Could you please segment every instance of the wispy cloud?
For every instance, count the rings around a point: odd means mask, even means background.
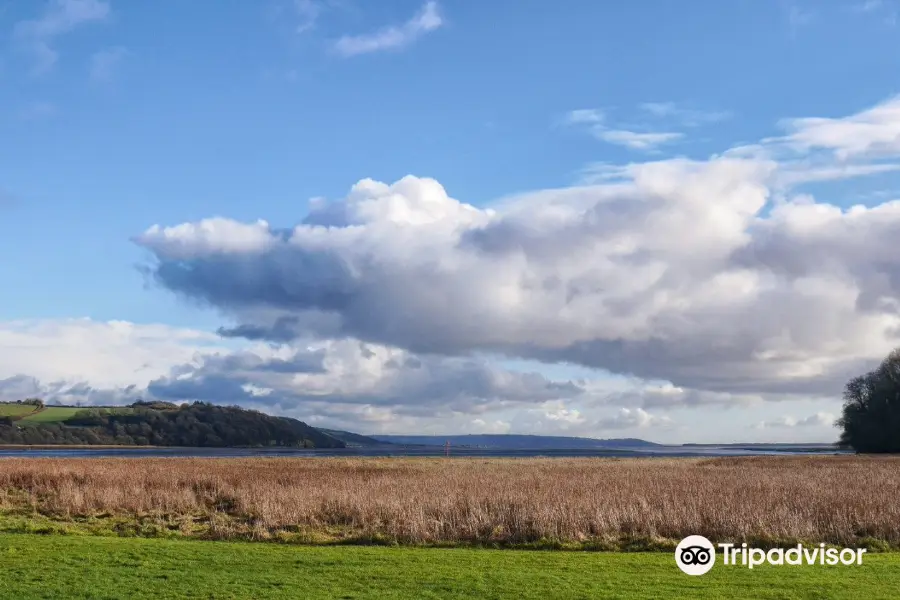
[[[92,81],[101,83],[110,81],[114,76],[120,64],[126,57],[128,53],[124,47],[119,46],[102,50],[97,52],[92,55],[90,63],[90,77]]]
[[[835,181],[886,173],[900,171],[900,164],[892,163],[850,164],[817,164],[813,161],[784,161],[782,169],[784,173],[780,176],[779,181],[790,187],[806,183]]]
[[[883,22],[887,25],[892,27],[897,24],[898,14],[898,6],[896,2],[888,2],[884,0],[867,0],[854,5],[852,8],[854,12],[870,15],[880,16]]]
[[[597,138],[612,144],[624,146],[631,149],[646,151],[655,150],[660,146],[683,138],[683,133],[673,132],[637,132],[620,129],[602,129],[595,132]]]
[[[441,27],[444,22],[439,10],[438,3],[434,1],[429,1],[411,18],[403,24],[389,26],[372,33],[353,36],[344,36],[335,41],[334,48],[340,55],[347,57],[369,53],[401,48],[410,45],[422,36]]]
[[[729,111],[709,111],[692,109],[679,106],[675,103],[671,102],[647,102],[639,105],[640,109],[654,117],[676,120],[681,126],[692,127],[719,122],[729,119],[734,115]]]
[[[595,124],[602,123],[605,119],[605,113],[598,109],[577,109],[571,111],[566,115],[564,120],[566,124],[574,125],[575,124]]]
[[[56,38],[84,24],[101,21],[107,18],[110,12],[110,5],[102,0],[51,0],[45,7],[43,14],[37,19],[21,21],[14,27],[13,36],[16,43],[25,51],[32,55],[34,59],[33,74],[45,73],[55,65],[59,56],[53,45]]]
[[[620,165],[603,162],[592,162],[579,169],[577,175],[577,181],[578,185],[592,185],[609,182],[626,182],[631,175],[631,169],[627,166]]]
[[[321,14],[323,7],[321,2],[317,0],[293,0],[293,11],[298,21],[296,29],[297,33],[303,33],[314,28]]]
[[[867,0],[858,4],[854,7],[857,11],[862,12],[872,12],[883,8],[885,4],[883,0]]]
[[[682,139],[683,133],[666,131],[661,132],[649,131],[641,132],[623,128],[607,126],[605,113],[599,109],[577,109],[569,112],[564,119],[565,124],[587,128],[593,136],[602,141],[640,151],[655,151],[659,146]]]
[[[856,114],[839,118],[815,117],[785,119],[780,123],[789,133],[786,137],[763,140],[768,143],[785,143],[801,151],[819,149],[832,151],[839,160],[858,158],[900,157],[900,94],[877,105]]]
[[[792,36],[796,34],[800,28],[810,24],[813,20],[815,14],[812,10],[808,10],[796,5],[791,5],[788,11],[788,22]]]

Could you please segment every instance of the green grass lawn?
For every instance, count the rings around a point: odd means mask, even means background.
[[[4,404],[0,403],[0,417],[16,417],[26,415],[35,411],[37,407],[33,405],[17,404]]]
[[[50,406],[26,416],[18,421],[19,424],[30,424],[49,423],[62,422],[74,416],[76,413],[86,409],[75,407],[58,407]]]
[[[237,598],[372,599],[497,598],[523,599],[672,598],[710,599],[715,598],[840,598],[874,600],[900,597],[900,553],[865,555],[863,566],[837,567],[814,566],[742,568],[717,566],[707,575],[692,578],[679,572],[670,553],[605,553],[417,548],[288,546],[269,543],[239,543],[131,538],[6,534],[0,536],[0,598],[89,598],[96,599]]]

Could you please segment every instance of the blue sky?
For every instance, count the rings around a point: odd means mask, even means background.
[[[807,117],[845,118],[890,100],[898,91],[900,59],[896,1],[596,2],[574,0],[563,5],[534,1],[456,2],[319,0],[256,2],[178,2],[134,3],[94,0],[8,1],[0,9],[2,110],[0,114],[0,279],[4,288],[0,322],[51,321],[86,317],[93,323],[124,321],[212,332],[222,324],[248,317],[232,302],[158,283],[135,268],[165,262],[158,246],[134,241],[152,225],[173,226],[218,216],[246,224],[262,218],[275,228],[291,228],[307,219],[311,198],[339,201],[364,177],[392,184],[407,175],[438,180],[449,196],[480,209],[505,199],[584,183],[589,165],[636,165],[680,159],[706,161],[733,148],[785,134],[787,121]],[[526,351],[517,342],[501,341],[440,350],[450,361],[479,352],[492,367],[514,368],[520,361],[550,377],[608,376],[613,364]],[[840,178],[791,188],[834,206],[882,205],[896,189],[897,173],[888,171],[863,178]],[[413,352],[418,344],[344,328],[339,336],[313,327],[303,339],[356,339]],[[807,417],[780,404],[762,403],[757,420]],[[836,413],[834,398],[827,404],[804,399],[807,414]],[[412,427],[465,423],[437,415]],[[305,417],[310,409],[285,401],[277,409]],[[640,379],[666,382],[666,369]],[[834,434],[821,427],[808,434],[821,440]],[[883,153],[871,160],[886,165],[891,155]],[[404,428],[400,416],[383,428]],[[828,153],[838,145],[816,143]]]

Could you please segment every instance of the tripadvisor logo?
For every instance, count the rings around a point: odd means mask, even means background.
[[[693,535],[685,538],[676,546],[675,555],[676,563],[683,572],[689,575],[702,575],[706,573],[714,566],[716,558],[714,545],[706,538],[698,535]]]
[[[732,543],[718,543],[718,547],[722,554],[722,563],[727,566],[744,566],[750,569],[765,564],[780,566],[785,565],[795,566],[800,565],[862,565],[862,555],[867,549],[856,548],[826,548],[823,542],[817,547],[808,548],[800,544],[791,548],[774,548],[767,551],[759,548],[750,548],[745,542],[738,546]],[[695,576],[707,573],[716,564],[716,547],[706,538],[697,534],[682,539],[675,551],[676,565],[686,574]]]

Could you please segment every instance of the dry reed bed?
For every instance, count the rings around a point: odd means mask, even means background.
[[[702,534],[714,540],[822,541],[849,545],[873,538],[900,547],[900,459],[825,456],[698,459],[258,459],[9,459],[0,461],[0,513],[78,522],[86,517],[151,519],[195,536],[261,538],[319,534],[322,539],[377,540],[405,543],[479,543],[524,544],[546,541],[580,543],[602,540],[677,540],[689,534]]]

